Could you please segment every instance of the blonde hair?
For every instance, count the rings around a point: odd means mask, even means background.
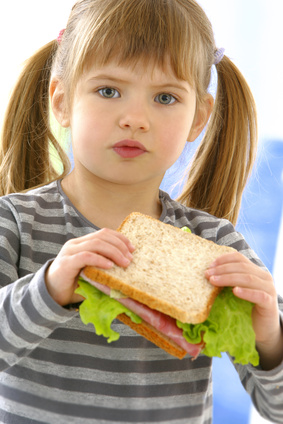
[[[48,108],[48,90],[51,74],[63,82],[70,107],[77,82],[91,62],[102,66],[114,59],[120,63],[132,65],[142,58],[145,63],[154,60],[157,66],[165,66],[165,58],[170,58],[173,71],[178,78],[189,81],[196,91],[198,105],[202,102],[208,90],[216,48],[211,24],[201,7],[193,0],[79,0],[74,6],[60,44],[55,40],[44,47],[28,61],[11,98],[3,128],[0,156],[0,188],[1,194],[19,191],[63,177],[69,171],[68,158],[49,129]],[[217,216],[227,218],[235,223],[238,215],[242,192],[250,172],[254,158],[257,138],[255,105],[249,87],[239,71],[228,58],[224,58],[217,66],[218,76],[218,87],[214,110],[206,134],[189,171],[188,181],[180,198],[184,204],[207,211]],[[58,150],[63,164],[63,173],[59,176],[52,166],[49,154],[50,142]]]

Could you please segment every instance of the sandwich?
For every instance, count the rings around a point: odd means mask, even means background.
[[[132,261],[126,269],[116,265],[107,270],[90,266],[85,267],[80,275],[76,292],[82,295],[85,299],[81,304],[79,309],[81,319],[84,324],[92,323],[98,335],[106,337],[108,342],[113,342],[121,336],[111,328],[112,321],[116,318],[150,341],[170,354],[180,359],[189,354],[194,360],[200,353],[211,357],[216,356],[221,357],[221,352],[228,352],[233,358],[235,363],[258,365],[259,357],[255,347],[255,335],[253,330],[251,317],[253,304],[234,296],[230,287],[222,289],[211,285],[205,276],[205,270],[220,255],[234,251],[231,247],[218,245],[210,241],[145,215],[136,212],[129,215],[118,228],[131,242],[135,247]]]

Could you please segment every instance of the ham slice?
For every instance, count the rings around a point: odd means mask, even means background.
[[[167,315],[155,310],[154,310],[139,302],[128,297],[114,298],[116,300],[125,306],[141,318],[141,319],[149,324],[161,333],[165,335],[186,351],[188,353],[195,359],[199,355],[201,351],[204,347],[204,343],[196,344],[189,344],[183,336],[183,331],[176,325],[176,320]],[[89,279],[82,273],[82,277],[91,284],[106,295],[110,296],[111,290],[109,287],[93,281]]]

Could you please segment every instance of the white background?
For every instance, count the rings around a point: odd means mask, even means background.
[[[244,74],[251,87],[255,97],[258,108],[261,140],[267,137],[283,139],[282,118],[282,99],[283,95],[282,78],[283,61],[282,0],[200,0],[199,2],[206,11],[212,22],[218,46],[226,48],[226,53],[237,65]],[[20,64],[38,48],[56,37],[60,30],[65,27],[68,16],[74,0],[14,0],[6,1],[2,0],[0,8],[1,77],[0,84],[0,116],[3,116],[8,94],[17,74]]]
[[[218,47],[224,47],[228,56],[235,62],[245,76],[254,94],[258,109],[259,123],[259,136],[261,144],[268,139],[276,139],[283,140],[283,109],[282,105],[283,93],[282,81],[283,73],[283,61],[282,0],[199,0],[212,22]],[[7,1],[1,0],[0,11],[0,38],[1,54],[0,87],[0,122],[7,103],[10,90],[20,69],[22,62],[38,48],[57,37],[60,30],[65,27],[70,10],[75,0],[13,0]],[[281,250],[278,249],[275,270],[278,282],[282,279],[283,237],[282,233],[279,243]],[[253,424],[259,424],[263,422],[256,414],[252,419]]]

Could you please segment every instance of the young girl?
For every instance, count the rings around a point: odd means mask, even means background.
[[[74,6],[65,31],[55,40],[45,46],[27,62],[8,107],[1,145],[0,258],[0,423],[38,423],[210,423],[212,415],[211,359],[202,355],[194,361],[187,357],[181,361],[170,356],[119,322],[114,325],[121,334],[120,340],[110,345],[95,333],[93,326],[83,326],[75,305],[83,300],[75,292],[78,274],[86,264],[109,269],[114,263],[126,268],[131,261],[135,247],[115,229],[130,212],[139,211],[178,227],[187,226],[197,235],[236,248],[239,252],[222,256],[207,269],[206,276],[211,283],[220,287],[232,286],[235,296],[254,302],[253,321],[260,361],[260,367],[236,366],[243,384],[262,415],[276,422],[283,422],[283,350],[280,312],[272,278],[230,222],[236,223],[243,189],[253,162],[256,139],[255,107],[248,87],[240,72],[215,44],[210,23],[202,10],[194,0],[80,0]],[[187,142],[193,141],[208,123],[207,131],[190,170],[187,184],[178,203],[159,189],[164,173],[178,158]],[[67,158],[49,128],[49,104],[62,127],[70,128],[74,158],[74,169],[69,173]],[[63,163],[64,172],[59,176],[51,165],[50,145],[55,146]],[[213,64],[217,68],[218,86],[215,102],[208,91]]]

